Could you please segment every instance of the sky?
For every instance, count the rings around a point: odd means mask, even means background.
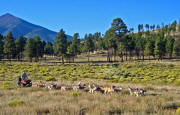
[[[0,11],[0,15],[7,13],[14,15],[34,24],[39,25],[54,31],[58,32],[62,27],[68,35],[72,35],[75,33],[79,33],[82,38],[86,33],[90,33],[101,32],[103,35],[110,27],[113,19],[117,18],[121,18],[126,24],[129,28],[133,28],[137,31],[137,25],[140,24],[162,24],[160,23],[168,24],[175,20],[180,20],[180,0],[1,0]]]

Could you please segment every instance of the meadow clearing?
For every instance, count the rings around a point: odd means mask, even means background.
[[[177,63],[165,63],[143,62],[129,62],[109,64],[81,64],[49,65],[45,63],[26,63],[14,62],[10,63],[4,62],[6,63],[0,63],[0,114],[17,115],[23,114],[34,115],[40,115],[45,114],[56,115],[56,114],[67,115],[128,115],[178,115],[178,107],[180,107],[180,65]],[[35,86],[28,88],[20,88],[16,86],[16,78],[20,76],[24,70],[32,80],[34,85],[35,84],[40,81],[48,83],[56,83],[59,85],[64,84],[69,85],[76,84],[80,81],[86,84],[97,84],[105,86],[109,86],[113,85],[120,86],[124,89],[118,93],[107,94],[107,95],[99,93],[90,94],[89,92],[79,91],[69,91],[51,90],[43,88],[38,88]],[[138,97],[130,95],[127,87],[129,86],[136,88],[142,88],[147,90],[147,94],[144,96],[140,96]]]

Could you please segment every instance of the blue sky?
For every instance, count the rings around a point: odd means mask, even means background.
[[[138,24],[161,24],[163,21],[166,25],[173,21],[180,19],[180,0],[2,0],[0,7],[0,16],[6,13],[10,13],[16,16],[35,24],[40,25],[54,31],[58,31],[62,28],[67,32],[65,33],[72,35],[77,32],[79,33],[82,38],[86,33],[90,33],[99,32],[104,33],[110,26],[113,19],[118,17],[122,18],[129,28],[132,27],[136,29]]]

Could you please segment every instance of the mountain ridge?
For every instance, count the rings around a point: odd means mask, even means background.
[[[54,42],[57,34],[57,32],[55,32],[44,27],[34,24],[33,24],[18,17],[11,15],[13,14],[7,13],[1,16],[0,17],[0,33],[3,35],[7,35],[8,32],[12,32],[12,33],[15,38],[19,38],[20,35],[24,35],[23,36],[28,38],[30,37],[33,37],[37,35],[40,36],[43,41],[47,41]],[[67,36],[68,41],[70,41],[72,38],[72,36],[68,35]]]

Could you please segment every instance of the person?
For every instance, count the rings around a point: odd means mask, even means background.
[[[21,76],[22,82],[22,83],[26,84],[26,83],[28,79],[27,75],[24,71]]]

